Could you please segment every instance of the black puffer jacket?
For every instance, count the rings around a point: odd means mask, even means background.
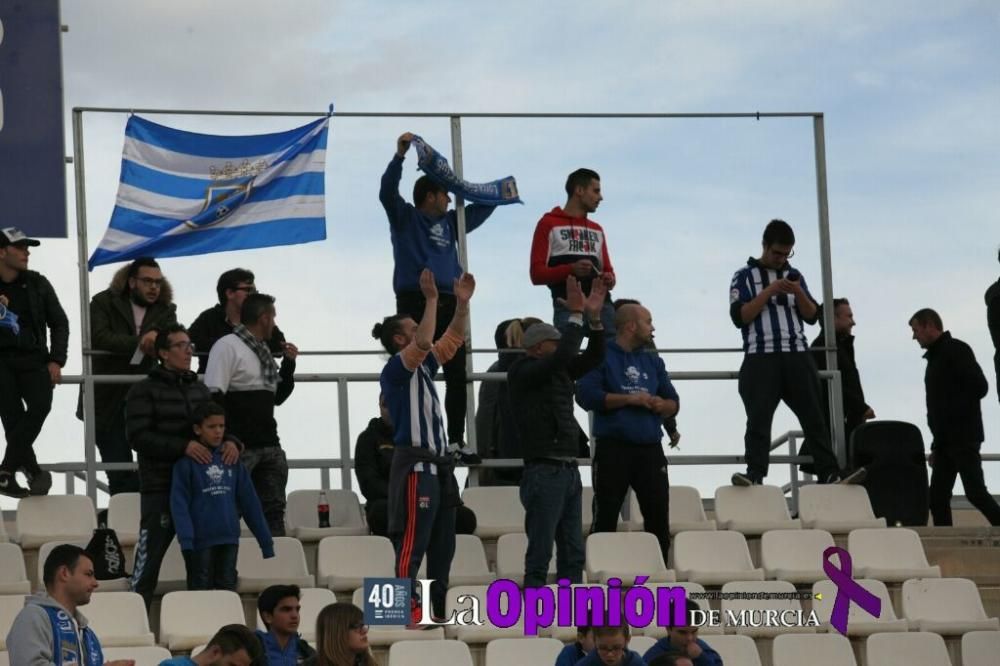
[[[130,447],[137,452],[141,493],[165,493],[170,491],[173,464],[183,455],[189,441],[193,439],[191,421],[194,410],[200,405],[212,400],[209,390],[198,378],[194,372],[176,372],[157,366],[145,379],[130,388],[126,401],[126,427]]]
[[[582,354],[578,354],[583,335],[583,328],[571,323],[566,329],[555,352],[544,358],[525,356],[516,360],[508,371],[507,382],[511,405],[525,460],[556,457],[578,457],[580,448],[580,428],[574,415],[574,381],[603,362],[605,347],[603,330],[590,332],[587,350]]]

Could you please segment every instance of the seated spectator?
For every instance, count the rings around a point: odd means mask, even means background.
[[[317,653],[298,633],[300,619],[300,588],[295,585],[274,585],[265,589],[258,597],[257,607],[267,631],[256,630],[256,634],[262,646],[263,654],[259,666],[294,666]]]
[[[322,610],[317,618],[316,636],[317,640],[316,654],[304,662],[304,666],[379,666],[371,653],[368,638],[368,627],[364,622],[362,610],[350,603],[338,602],[327,606]]]
[[[388,486],[391,464],[394,452],[393,429],[388,409],[381,394],[379,400],[380,417],[371,419],[366,429],[358,436],[354,455],[355,459],[355,468],[361,492],[366,501],[365,510],[368,527],[373,535],[388,536]],[[477,523],[475,513],[463,504],[456,507],[456,534],[474,534]]]
[[[261,657],[261,650],[259,642],[253,632],[245,626],[240,624],[231,624],[222,627],[209,641],[204,650],[195,657],[181,656],[160,662],[160,666],[249,666],[258,664]]]
[[[237,562],[242,516],[256,537],[265,560],[274,557],[273,541],[258,498],[247,470],[239,461],[226,465],[221,452],[226,425],[225,410],[217,403],[207,402],[194,409],[192,428],[194,438],[201,446],[198,457],[183,456],[174,465],[171,488],[171,513],[187,569],[187,586],[189,590],[223,589],[235,591],[237,583]]]
[[[704,641],[698,638],[698,627],[692,623],[686,626],[673,626],[668,628],[668,635],[660,640],[642,656],[646,663],[650,664],[660,655],[676,653],[690,658],[694,666],[722,666],[723,662],[721,656]],[[686,614],[690,621],[692,612],[702,610],[696,601],[688,599],[686,603]]]
[[[577,626],[577,640],[573,643],[564,647],[557,658],[554,666],[574,666],[590,652],[594,649],[593,627],[587,625]]]
[[[630,638],[630,627],[626,625],[606,625],[593,627],[595,649],[577,663],[577,666],[645,666],[643,659],[637,652],[628,649]]]
[[[43,566],[43,580],[45,591],[25,598],[25,607],[18,613],[6,637],[6,645],[10,664],[20,665],[51,664],[79,664],[83,666],[101,666],[105,664],[99,640],[78,608],[89,603],[93,592],[98,586],[92,559],[80,546],[64,544],[52,549]],[[108,662],[112,666],[131,666],[135,663],[130,660]]]
[[[484,458],[523,458],[522,446],[514,423],[506,380],[498,381],[483,381],[480,386],[478,405],[475,419],[478,450]],[[520,319],[505,320],[499,324],[495,332],[495,342],[498,352],[498,359],[486,371],[506,373],[515,360],[521,356],[520,350],[523,334],[530,326],[541,321],[533,316]],[[479,473],[479,483],[483,486],[519,486],[523,468],[482,468]]]

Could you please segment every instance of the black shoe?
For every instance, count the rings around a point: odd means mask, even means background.
[[[17,481],[14,473],[5,470],[0,472],[0,494],[15,498],[23,498],[29,496],[30,492],[27,488],[20,486]]]
[[[734,473],[731,478],[731,485],[739,487],[748,487],[756,485],[761,485],[761,481],[747,474],[739,473]]]
[[[864,467],[860,467],[852,472],[842,475],[832,482],[844,485],[862,484],[867,477],[867,469]]]
[[[448,445],[448,450],[457,462],[468,466],[481,465],[482,459],[478,454],[467,447],[464,442],[454,442]]]
[[[30,495],[37,496],[47,495],[51,488],[53,480],[50,471],[41,470],[34,474],[24,472],[27,479]]]

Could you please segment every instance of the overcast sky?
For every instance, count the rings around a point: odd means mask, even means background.
[[[859,2],[767,0],[736,2],[508,2],[496,7],[467,2],[136,2],[63,0],[63,50],[68,152],[72,106],[143,108],[324,111],[331,101],[343,112],[703,112],[812,111],[825,113],[835,294],[850,297],[857,318],[857,358],[868,400],[880,418],[916,422],[926,434],[922,352],[910,338],[907,320],[918,307],[936,307],[953,334],[971,344],[992,385],[983,405],[987,437],[983,452],[1000,453],[1000,418],[982,293],[997,277],[1000,131],[995,120],[1000,103],[1000,6],[993,2]],[[465,177],[476,182],[515,174],[525,205],[500,208],[470,239],[470,269],[479,279],[471,317],[474,347],[491,346],[496,323],[511,316],[552,315],[546,289],[530,285],[527,256],[535,223],[546,210],[563,203],[565,174],[583,165],[600,171],[605,200],[593,217],[604,225],[619,280],[614,296],[639,298],[651,308],[660,347],[737,347],[741,337],[728,318],[729,278],[748,256],[760,254],[759,236],[768,219],[781,216],[798,232],[795,263],[821,295],[812,125],[809,119],[715,120],[464,120]],[[236,265],[253,269],[260,288],[277,296],[279,326],[304,350],[376,349],[370,326],[394,308],[388,226],[377,198],[379,180],[400,133],[413,130],[450,156],[448,122],[443,119],[332,119],[327,165],[327,240],[322,243],[162,261],[185,324],[213,303],[216,275]],[[682,454],[741,453],[745,417],[734,382],[680,382]],[[84,114],[88,253],[102,236],[114,204],[126,114],[88,114]],[[336,392],[332,384],[302,384],[278,412],[279,432],[291,458],[337,456]],[[70,240],[47,241],[32,254],[32,267],[51,277],[73,325],[68,373],[80,372],[76,218],[70,203]],[[54,408],[36,448],[42,461],[82,460],[81,425],[73,417],[76,388],[58,388]],[[230,118],[156,115],[152,120],[183,129],[239,135],[304,125],[296,118]],[[379,371],[381,358],[303,357],[299,372]],[[672,483],[696,485],[707,496],[738,467],[674,467]],[[666,355],[668,370],[739,369],[740,354]],[[375,412],[375,385],[351,385],[351,441]],[[101,267],[90,274],[90,294],[105,288],[116,267]],[[774,436],[798,425],[783,407],[774,422]],[[316,486],[316,472],[295,472],[289,487]],[[985,474],[993,492],[1000,493],[1000,465],[992,463]],[[401,190],[407,198],[417,170],[408,158]],[[773,468],[770,482],[787,482],[787,468]],[[478,355],[476,369],[484,369],[493,358]]]

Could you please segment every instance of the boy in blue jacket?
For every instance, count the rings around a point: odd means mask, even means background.
[[[686,626],[672,626],[668,628],[668,636],[658,640],[643,656],[644,661],[649,665],[660,655],[667,654],[688,656],[695,666],[724,666],[721,656],[704,641],[698,638],[698,626],[691,624]],[[686,602],[686,612],[690,622],[692,612],[701,610],[699,604],[689,598]]]
[[[577,640],[573,643],[564,647],[558,656],[554,666],[574,666],[590,652],[594,649],[593,627],[587,625],[577,626]]]
[[[223,462],[220,449],[225,431],[225,414],[223,408],[214,402],[207,402],[195,409],[192,426],[196,439],[207,449],[196,457],[181,457],[173,468],[170,502],[173,521],[186,565],[188,590],[222,589],[235,591],[237,582],[236,566],[241,528],[240,523],[241,514],[257,539],[265,559],[274,557],[273,541],[258,497],[246,468],[240,462],[230,465]]]
[[[628,649],[630,638],[630,627],[626,625],[608,625],[593,627],[595,649],[577,663],[576,666],[646,666],[641,655],[637,652]]]

